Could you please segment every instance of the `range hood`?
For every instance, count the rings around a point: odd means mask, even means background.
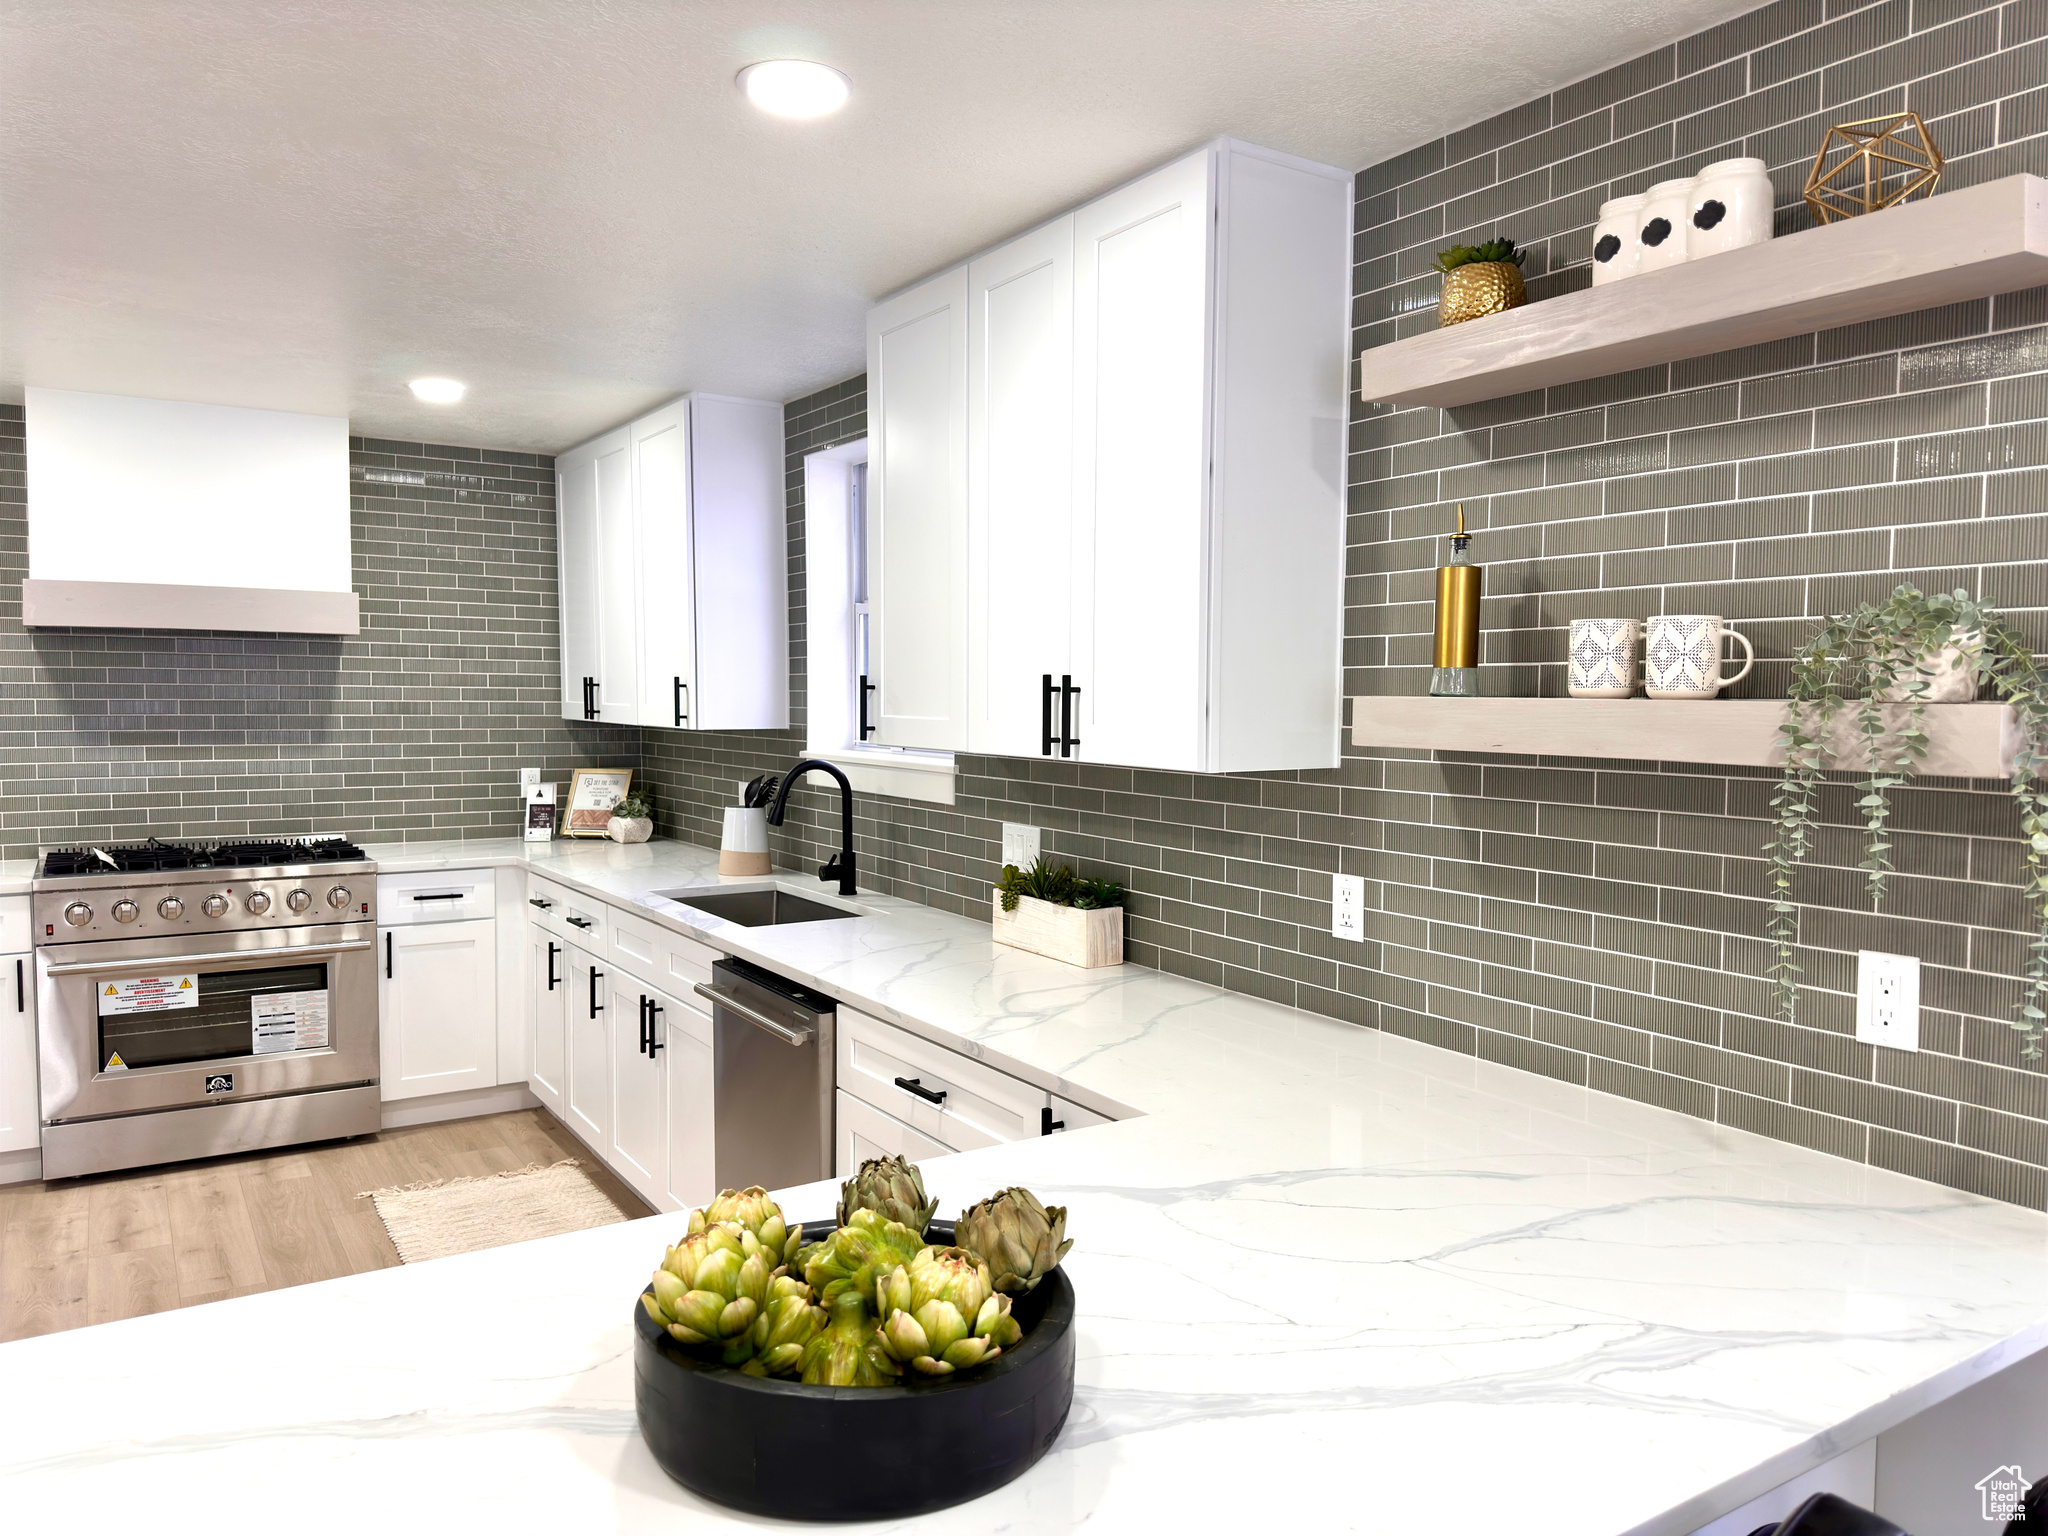
[[[360,631],[359,600],[352,588],[347,418],[28,387],[25,391],[29,574],[22,587],[23,623],[29,627],[147,628],[353,635]]]

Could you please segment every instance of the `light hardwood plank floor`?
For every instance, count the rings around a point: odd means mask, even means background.
[[[627,1220],[654,1213],[544,1110],[533,1109],[383,1132],[376,1136],[64,1181],[0,1186],[0,1341],[394,1266],[400,1261],[370,1201],[355,1198],[360,1191],[502,1171],[574,1157]]]

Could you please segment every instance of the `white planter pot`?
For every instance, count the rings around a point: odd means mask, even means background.
[[[993,936],[996,943],[1024,949],[1077,967],[1092,968],[1123,964],[1124,908],[1076,909],[1020,895],[1015,912],[1004,912],[999,892],[993,898]]]
[[[652,835],[653,823],[651,818],[622,818],[614,816],[607,821],[607,834],[612,841],[623,844],[636,844],[648,841]]]
[[[1938,652],[1923,656],[1923,664],[1931,670],[1926,691],[1919,696],[1924,703],[1968,703],[1977,698],[1977,683],[1972,667],[1975,654],[1981,647],[1981,636],[1965,636],[1961,642],[1946,646]],[[1896,687],[1879,691],[1878,698],[1888,702],[1904,702],[1909,696],[1910,678],[1903,678]]]

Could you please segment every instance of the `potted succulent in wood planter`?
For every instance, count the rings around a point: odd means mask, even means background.
[[[1078,875],[1069,867],[1041,857],[1028,871],[1009,864],[1002,868],[994,900],[993,923],[995,941],[1089,969],[1123,963],[1123,888],[1117,882],[1093,880]]]
[[[614,806],[606,827],[608,837],[615,842],[623,844],[643,843],[650,839],[653,829],[650,804],[644,794],[635,793],[621,800]]]
[[[1438,254],[1435,261],[1444,275],[1439,310],[1439,326],[1448,326],[1524,305],[1528,301],[1521,266],[1526,254],[1511,239],[1499,238],[1475,246],[1455,246]]]

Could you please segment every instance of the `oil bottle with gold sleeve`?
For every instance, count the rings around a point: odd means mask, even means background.
[[[1434,697],[1476,697],[1478,693],[1479,619],[1483,569],[1472,562],[1469,553],[1470,536],[1465,529],[1463,505],[1458,505],[1450,562],[1437,570],[1432,679],[1429,692]]]

